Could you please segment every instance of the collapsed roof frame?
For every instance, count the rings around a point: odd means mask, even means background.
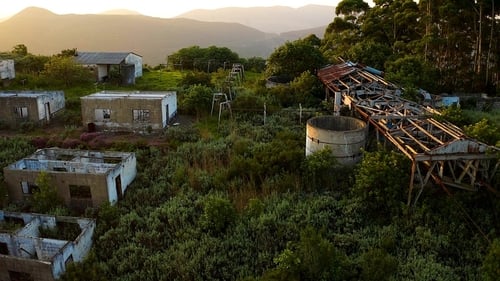
[[[345,62],[340,64],[328,66],[318,71],[318,77],[326,87],[326,95],[328,100],[330,92],[341,95],[343,104],[356,111],[368,122],[374,126],[379,140],[379,132],[412,161],[410,184],[408,194],[407,205],[415,204],[424,188],[431,179],[444,188],[447,186],[476,191],[483,186],[498,194],[491,184],[500,167],[500,149],[480,142],[469,137],[458,127],[447,121],[441,121],[434,118],[439,112],[430,107],[421,105],[415,102],[401,98],[401,89],[396,85],[384,80],[374,69],[350,62]],[[413,199],[414,185],[421,187]]]

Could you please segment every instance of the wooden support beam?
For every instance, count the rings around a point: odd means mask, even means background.
[[[416,138],[409,132],[404,129],[405,128],[401,128],[399,129],[403,132],[410,138],[414,141],[422,148],[426,151],[430,151],[431,150]]]
[[[429,132],[415,122],[409,119],[408,121],[414,126],[417,128],[426,135],[430,138],[434,140],[436,142],[441,145],[445,143],[443,142],[434,136]]]

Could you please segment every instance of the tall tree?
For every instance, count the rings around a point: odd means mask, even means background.
[[[309,71],[313,73],[325,64],[326,60],[319,49],[319,40],[313,36],[308,36],[308,37],[291,42],[287,42],[283,45],[279,47],[269,56],[266,71],[267,76],[281,76],[286,80],[291,81],[305,71]]]
[[[330,23],[325,31],[324,37],[321,45],[321,49],[325,56],[331,61],[335,61],[339,57],[350,59],[348,52],[351,47],[361,39],[360,28],[363,17],[369,9],[369,4],[361,0],[342,0],[337,6],[335,12],[337,16],[334,19],[332,23]]]

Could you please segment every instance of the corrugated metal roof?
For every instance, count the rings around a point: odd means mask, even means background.
[[[75,59],[77,63],[84,64],[109,64],[114,65],[121,64],[125,60],[128,55],[134,53],[128,52],[77,52]]]

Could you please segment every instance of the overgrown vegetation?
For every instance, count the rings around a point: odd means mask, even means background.
[[[472,193],[454,189],[451,195],[433,185],[425,189],[415,207],[406,205],[410,168],[407,158],[387,148],[366,149],[362,162],[354,167],[341,167],[326,149],[305,157],[305,119],[325,113],[327,107],[321,104],[324,91],[315,76],[316,69],[340,56],[387,70],[387,77],[403,84],[411,95],[419,86],[440,89],[483,89],[491,78],[482,64],[485,54],[474,59],[475,70],[461,64],[472,54],[471,44],[457,50],[463,40],[440,46],[439,31],[450,38],[456,30],[449,20],[457,20],[444,7],[461,8],[466,2],[442,1],[428,8],[429,1],[376,1],[372,9],[365,2],[345,0],[336,8],[339,15],[327,29],[323,40],[311,36],[285,44],[272,55],[267,66],[258,58],[243,60],[226,48],[193,46],[180,50],[168,58],[175,63],[175,69],[147,69],[134,87],[76,81],[74,85],[58,82],[66,88],[67,110],[62,117],[67,127],[55,136],[0,138],[0,162],[5,166],[41,147],[56,146],[133,151],[137,155],[138,174],[122,200],[114,206],[108,204],[86,210],[84,215],[97,219],[93,250],[84,262],[69,265],[62,280],[400,280],[496,280],[500,279],[499,238],[500,199],[484,191]],[[195,119],[193,123],[170,127],[159,136],[162,142],[150,142],[149,138],[106,141],[102,134],[79,132],[79,97],[91,92],[108,89],[178,90],[179,112]],[[452,121],[471,136],[493,145],[499,143],[498,112],[479,112],[451,107],[435,118]],[[19,45],[10,53],[21,61],[22,84],[18,79],[11,87],[15,89],[48,87],[42,76],[51,58],[30,55],[24,45]],[[232,114],[224,110],[220,120],[211,111],[213,92],[223,91],[227,73],[224,63],[228,59],[248,64],[246,70],[253,69],[233,88]],[[68,210],[55,207],[59,199],[47,183],[47,175],[42,174],[36,183],[41,187],[30,206],[7,206],[12,209],[65,214]],[[265,85],[268,75],[284,76],[289,83],[268,89]],[[474,5],[498,13],[486,2],[477,1]],[[478,9],[468,9],[467,20]],[[491,19],[483,16],[482,20],[487,26]],[[304,114],[299,107],[310,108]],[[419,15],[427,16],[419,22]]]

